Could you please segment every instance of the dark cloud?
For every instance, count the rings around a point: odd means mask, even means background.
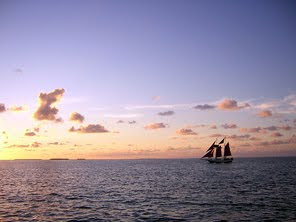
[[[118,120],[117,123],[120,123],[118,124],[123,123],[125,122],[122,120]]]
[[[59,143],[57,142],[52,142],[48,143],[48,145],[59,145]]]
[[[26,131],[25,136],[36,136],[36,133],[34,132],[27,132]]]
[[[280,126],[280,129],[287,131],[293,130],[292,129],[292,127],[288,125],[283,125],[285,126]]]
[[[130,124],[135,124],[137,122],[134,120],[130,121],[127,122]]]
[[[34,118],[37,120],[46,120],[50,121],[61,122],[62,120],[61,118],[57,118],[58,111],[59,111],[54,105],[58,102],[59,102],[62,97],[63,97],[65,90],[63,89],[55,89],[55,90],[49,93],[40,93],[39,98],[39,106],[37,110],[36,110],[34,114]]]
[[[3,112],[7,111],[6,110],[5,105],[2,103],[0,103],[0,113]]]
[[[72,127],[69,130],[69,132],[87,133],[105,133],[110,132],[104,128],[105,127],[99,124],[89,124],[89,125],[85,127],[83,126],[80,127],[75,129],[76,128]]]
[[[192,108],[200,110],[206,110],[213,109],[217,106],[214,105],[204,104],[202,105],[197,105]]]
[[[65,145],[65,143],[53,142],[49,142],[48,145]]]
[[[26,148],[30,146],[31,145],[25,144],[13,144],[7,147],[5,148]]]
[[[233,129],[237,128],[237,125],[232,123],[230,124],[224,123],[226,124],[222,124],[221,127],[225,129]]]
[[[268,126],[270,127],[265,127],[262,129],[270,131],[275,131],[279,129],[279,127],[275,126]]]
[[[249,140],[254,141],[262,140],[260,138],[256,137],[250,137]]]
[[[38,142],[35,142],[31,144],[31,146],[36,148],[41,146],[42,144]]]
[[[261,128],[263,127],[256,127],[254,128],[242,128],[241,127],[240,132],[247,133],[261,133],[265,131]]]
[[[175,114],[175,112],[173,111],[167,111],[163,112],[159,112],[158,115],[163,116],[170,116]]]
[[[198,134],[191,129],[185,128],[183,128],[175,132],[178,134],[181,135],[196,135]]]
[[[35,132],[39,132],[40,130],[40,128],[39,127],[35,127],[34,130]]]
[[[243,105],[238,105],[237,101],[235,100],[230,99],[226,99],[224,100],[218,104],[218,109],[223,110],[229,111],[233,111],[242,109],[250,107],[251,106],[247,103],[241,104]]]
[[[80,123],[82,123],[84,120],[85,119],[84,116],[76,112],[73,112],[70,116],[69,120],[72,121],[76,121]]]
[[[270,135],[273,137],[282,137],[283,135],[282,134],[278,132],[275,132]]]
[[[229,139],[238,140],[249,139],[251,136],[248,134],[240,135],[236,135],[235,134],[228,136]]]
[[[163,123],[151,123],[153,124],[149,124],[143,127],[145,128],[143,129],[152,130],[163,128],[166,128],[166,125]]]
[[[269,110],[264,110],[258,113],[259,118],[260,117],[263,118],[271,117],[272,116],[272,112]]]

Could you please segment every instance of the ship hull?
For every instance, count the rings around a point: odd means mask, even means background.
[[[233,158],[222,158],[224,159],[220,158],[215,158],[211,159],[207,159],[207,161],[210,163],[231,163],[233,160]]]

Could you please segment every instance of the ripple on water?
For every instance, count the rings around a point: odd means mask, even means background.
[[[249,159],[237,159],[234,163],[226,165],[212,165],[195,159],[179,160],[149,160],[93,161],[67,161],[63,162],[41,161],[0,161],[0,220],[7,221],[161,221],[260,221],[268,220],[291,221],[296,220],[296,176],[292,171],[296,166],[296,158],[263,158]]]

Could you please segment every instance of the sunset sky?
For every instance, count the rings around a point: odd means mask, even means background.
[[[45,159],[58,157],[100,159],[155,158],[200,158],[216,138],[220,140],[225,136],[231,147],[234,156],[296,156],[296,1],[212,1],[180,1],[163,0],[141,1],[103,1],[53,0],[49,1],[13,0],[0,0],[0,74],[1,78],[0,99],[0,159],[35,158]]]

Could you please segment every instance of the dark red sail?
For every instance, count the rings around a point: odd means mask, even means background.
[[[220,146],[216,148],[216,159],[218,157],[222,157],[221,147],[222,148],[221,146]]]
[[[230,146],[228,142],[225,146],[224,151],[224,156],[231,156],[232,155],[230,150]]]
[[[223,144],[225,139],[225,136],[220,142],[219,144]]]
[[[215,144],[216,140],[208,149],[207,151],[213,150],[215,146]]]
[[[209,151],[201,158],[203,158],[208,157],[209,158],[213,157],[214,149],[213,149]]]

